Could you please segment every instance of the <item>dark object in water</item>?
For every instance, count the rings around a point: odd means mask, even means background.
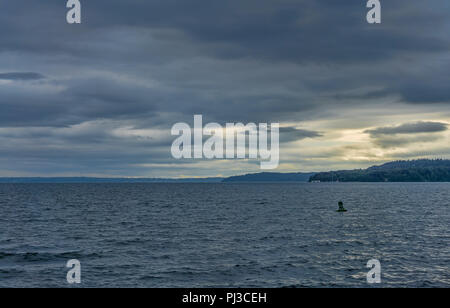
[[[338,208],[337,212],[347,212],[347,211],[344,207],[344,205],[342,201],[340,201],[338,202],[339,210]]]

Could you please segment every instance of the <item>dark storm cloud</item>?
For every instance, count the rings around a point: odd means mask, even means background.
[[[399,126],[387,127],[381,127],[374,129],[370,130],[366,130],[366,133],[368,133],[372,136],[385,135],[408,134],[428,133],[432,133],[441,132],[448,130],[448,123],[432,122],[418,122],[416,123],[409,123],[403,124]]]
[[[245,58],[250,57],[275,61],[290,61],[302,63],[310,61],[329,62],[334,63],[342,61],[347,62],[380,60],[399,55],[405,52],[415,53],[448,51],[449,43],[447,39],[438,35],[429,35],[428,31],[443,23],[447,17],[445,11],[429,9],[442,6],[443,2],[438,0],[414,3],[414,7],[406,0],[383,2],[384,23],[374,32],[366,22],[366,1],[357,0],[341,1],[321,0],[317,1],[297,0],[278,0],[214,1],[194,0],[186,1],[168,0],[164,1],[112,0],[107,2],[91,1],[83,4],[83,24],[77,28],[63,23],[66,10],[61,1],[51,0],[46,2],[12,1],[4,4],[4,11],[9,11],[9,16],[20,15],[21,19],[6,17],[2,20],[4,34],[13,33],[21,36],[7,35],[1,47],[5,50],[9,48],[30,51],[67,51],[78,52],[82,46],[77,46],[76,41],[88,31],[96,31],[107,28],[130,27],[153,29],[173,29],[184,33],[196,43],[203,45],[206,54],[227,58]],[[57,37],[64,33],[71,39],[65,40]],[[27,40],[22,39],[24,30],[31,30],[26,36]],[[46,27],[55,27],[49,34]],[[93,45],[82,48],[92,49]]]
[[[108,11],[92,10],[93,27],[101,27],[106,24],[178,29],[185,33],[198,43],[205,44],[206,51],[215,56],[226,58],[245,58],[250,57],[275,61],[291,61],[301,63],[312,61],[337,63],[338,62],[372,61],[397,56],[404,52],[416,53],[446,51],[449,47],[448,40],[438,36],[427,35],[427,29],[433,29],[430,20],[434,23],[442,23],[446,17],[445,13],[427,9],[440,1],[432,1],[428,3],[415,3],[413,9],[409,0],[383,2],[383,12],[387,26],[379,27],[377,31],[371,31],[365,20],[366,8],[366,1],[357,0],[343,1],[319,0],[321,1],[290,0],[205,1],[201,0],[181,1],[148,1],[145,5],[136,1],[109,1]],[[123,14],[126,10],[131,15]]]
[[[306,130],[302,129],[298,129],[294,127],[280,127],[279,131],[280,133],[280,142],[292,142],[301,140],[307,138],[315,138],[320,137],[323,135],[321,133],[314,131]]]
[[[398,95],[401,101],[413,104],[446,104],[450,103],[450,74],[448,73],[450,69],[450,65],[444,62],[442,66],[438,66],[425,67],[420,70],[419,76],[415,76],[409,72],[406,74],[400,71],[395,72],[387,71],[384,77],[384,85],[374,78],[371,83],[379,84],[381,89],[368,91],[364,93],[356,94],[338,94],[334,97],[340,100],[357,99],[363,100],[366,99],[373,99],[386,97],[394,95]],[[417,67],[412,68],[417,70]]]
[[[430,135],[408,136],[403,136],[393,135],[395,136],[387,135],[381,135],[373,138],[372,142],[377,146],[384,149],[395,148],[399,148],[407,146],[413,144],[424,143],[428,143],[437,141],[444,138],[442,136],[436,135]]]
[[[450,73],[449,75],[450,66],[447,66],[443,69],[435,71],[433,75],[429,76],[424,76],[420,79],[414,79],[407,83],[400,85],[398,91],[402,96],[405,101],[416,104],[431,103],[450,103]],[[395,92],[395,88],[394,90],[391,92]]]
[[[432,122],[419,122],[415,123],[408,123],[397,126],[383,127],[364,131],[370,135],[373,143],[382,148],[396,148],[406,146],[410,144],[433,142],[443,138],[443,136],[438,134],[448,130],[448,123]]]
[[[17,80],[37,80],[46,78],[42,75],[38,73],[30,72],[13,72],[9,73],[0,73],[0,80],[8,80],[12,81]]]

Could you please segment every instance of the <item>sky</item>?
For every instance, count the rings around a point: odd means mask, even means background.
[[[259,160],[176,160],[171,155],[171,127],[180,121],[192,124],[194,115],[201,114],[205,123],[280,123],[280,164],[276,172],[316,171],[361,168],[394,160],[422,158],[450,158],[450,15],[450,2],[446,0],[408,0],[382,1],[382,24],[368,24],[366,20],[366,0],[145,0],[82,0],[82,23],[70,25],[66,23],[67,4],[61,0],[7,0],[0,3],[0,177],[41,176],[183,177],[226,176],[260,171]]]

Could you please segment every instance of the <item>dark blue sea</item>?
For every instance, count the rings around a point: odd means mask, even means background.
[[[66,261],[77,258],[81,263],[81,284],[76,287],[373,287],[366,282],[367,262],[371,259],[378,259],[381,264],[381,287],[450,287],[450,183],[352,183],[320,184],[293,183],[289,184],[0,184],[0,287],[74,287],[66,282]],[[344,201],[348,213],[336,213],[338,200]]]

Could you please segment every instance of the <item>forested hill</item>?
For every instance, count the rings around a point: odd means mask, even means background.
[[[437,160],[424,160],[400,161],[391,162],[378,166],[374,166],[367,169],[349,170],[326,172],[318,173],[311,177],[309,181],[332,182],[330,181],[351,182],[450,182],[450,160],[437,159]]]

